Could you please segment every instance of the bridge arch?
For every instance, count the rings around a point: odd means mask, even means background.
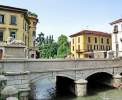
[[[74,80],[76,79],[75,74],[74,72],[47,72],[45,73],[31,73],[29,77],[30,77],[30,83],[33,83],[37,81],[45,79],[45,78],[50,79],[55,79],[55,81],[57,76],[64,77],[69,79]]]
[[[51,82],[52,81],[55,86],[56,92],[56,93],[61,94],[65,94],[63,95],[68,94],[73,94],[75,85],[74,80],[75,82],[75,78],[74,73],[70,72],[71,73],[67,72],[49,72],[51,73],[47,72],[49,73],[33,73],[29,74],[32,76],[30,76],[31,80],[30,78],[31,87],[35,86],[33,85],[39,82],[42,82],[46,80]],[[32,90],[34,90],[33,88]]]
[[[55,75],[54,77],[52,73],[32,73],[30,76],[30,83],[33,84],[41,80],[48,79],[49,80],[53,80],[51,79],[55,80],[56,80],[56,79]]]
[[[79,71],[78,74],[78,79],[83,78],[81,79],[86,79],[90,76],[97,73],[107,73],[111,75],[113,74],[113,69],[111,68],[109,69],[99,69],[87,70]]]
[[[98,72],[90,73],[86,78],[86,79],[90,79],[89,78],[94,76],[97,75],[110,76],[110,77],[114,76],[110,73],[102,71],[103,72]]]
[[[108,88],[106,87],[112,87],[112,85],[113,75],[109,73],[105,72],[97,72],[99,73],[95,73],[87,77],[86,80],[88,81],[87,86],[88,92],[89,94],[89,90],[98,89],[103,87],[106,88],[104,87]]]
[[[56,90],[57,94],[64,95],[74,94],[74,88],[75,90],[74,86],[75,88],[75,83],[73,82],[76,82],[72,79],[68,77],[62,76],[56,76]]]

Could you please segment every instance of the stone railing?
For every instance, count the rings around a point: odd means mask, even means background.
[[[6,41],[0,41],[0,46],[4,46],[8,44],[7,43]]]

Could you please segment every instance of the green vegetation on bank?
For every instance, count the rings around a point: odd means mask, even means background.
[[[46,59],[53,58],[63,58],[67,56],[69,54],[70,50],[70,49],[67,37],[65,35],[61,35],[58,37],[58,41],[56,42],[54,41],[53,36],[54,35],[50,35],[45,38],[44,33],[40,32],[42,33],[38,34],[38,36],[36,40],[38,43],[38,47],[40,58],[48,58]]]

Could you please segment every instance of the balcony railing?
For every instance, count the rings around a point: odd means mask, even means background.
[[[80,53],[87,52],[89,50],[83,49],[76,49],[76,53]]]

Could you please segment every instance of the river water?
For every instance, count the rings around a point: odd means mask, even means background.
[[[72,95],[56,95],[55,90],[55,82],[54,80],[44,79],[43,80],[36,82],[37,83],[33,86],[35,86],[35,91],[34,89],[35,95],[36,100],[122,100],[122,89],[116,89],[105,87],[95,89],[91,89],[89,94],[87,96],[83,97],[76,97]]]

